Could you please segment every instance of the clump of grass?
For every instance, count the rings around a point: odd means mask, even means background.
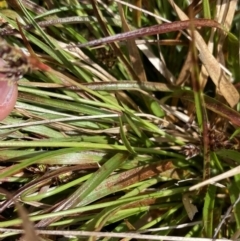
[[[89,241],[101,236],[100,240],[141,239],[158,240],[172,236],[191,238],[237,238],[240,220],[238,199],[239,193],[238,172],[220,178],[221,182],[196,189],[193,186],[238,166],[239,158],[238,128],[239,124],[238,101],[239,58],[238,53],[238,7],[232,0],[228,6],[216,5],[215,1],[194,2],[188,6],[188,1],[182,1],[180,8],[172,1],[136,1],[132,7],[119,1],[92,1],[81,3],[77,1],[51,1],[42,6],[30,1],[8,1],[8,7],[0,11],[4,26],[0,33],[12,46],[27,48],[32,57],[43,63],[45,67],[27,74],[19,83],[19,95],[16,107],[10,116],[1,123],[1,202],[1,238],[14,239],[24,231],[26,240],[56,240],[59,236],[71,240],[82,240],[84,236],[89,236]],[[161,34],[159,39],[155,35],[133,40],[124,35],[125,41],[109,43],[92,47],[80,48],[78,43],[84,43],[119,33],[163,23],[160,16],[169,21],[183,21],[187,19],[186,13],[190,19],[184,32],[177,31]],[[206,27],[217,22],[206,20],[215,19],[222,24],[218,29]],[[198,17],[204,18],[206,26],[198,30]],[[148,13],[142,11],[136,7],[144,8]],[[229,71],[222,70],[219,64]],[[209,50],[203,47],[208,44]],[[235,79],[234,86],[230,81]]]

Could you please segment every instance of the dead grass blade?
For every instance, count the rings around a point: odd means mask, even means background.
[[[0,188],[1,193],[3,193],[7,196],[8,200],[12,200],[14,202],[15,206],[17,209],[18,214],[22,221],[22,226],[25,232],[23,238],[22,236],[22,240],[29,241],[35,240],[36,241],[40,241],[39,237],[37,235],[33,224],[29,218],[27,210],[15,200],[14,199],[12,195],[6,191],[4,189]]]
[[[202,62],[207,70],[209,75],[213,81],[216,86],[224,97],[230,106],[233,107],[238,103],[239,99],[239,94],[238,92],[232,83],[228,80],[220,66],[218,61],[215,58],[210,52],[208,48],[208,47],[200,34],[196,31],[195,32],[195,36],[196,45],[200,53],[200,58]],[[188,18],[186,14],[171,0],[169,0],[169,1],[174,8],[177,13],[179,17],[182,21],[188,20]]]
[[[144,68],[139,52],[136,44],[134,39],[129,39],[128,41],[127,39],[127,44],[129,55],[133,69],[141,82],[145,82],[147,81],[146,74],[144,70]],[[121,4],[118,3],[118,7],[120,15],[122,21],[122,25],[125,32],[131,31],[130,30],[130,29],[125,18]]]

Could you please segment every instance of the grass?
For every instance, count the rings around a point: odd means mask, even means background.
[[[18,83],[19,96],[15,109],[0,125],[1,190],[0,194],[1,204],[0,240],[15,240],[25,234],[25,240],[187,240],[238,239],[240,230],[239,195],[239,108],[238,82],[240,75],[239,66],[239,4],[233,1],[225,5],[215,1],[205,0],[196,5],[183,1],[178,6],[172,1],[132,1],[133,6],[143,8],[148,14],[119,1],[45,1],[17,1],[1,1],[0,16],[4,24],[0,34],[13,46],[28,49],[33,59],[40,61],[43,65],[33,61],[32,65],[39,68],[28,73]],[[135,40],[122,34],[123,41],[105,42],[104,37],[159,24],[161,35],[143,34]],[[102,41],[97,47],[82,46],[78,43],[88,43],[95,38]],[[191,19],[180,33],[176,21],[185,21]],[[174,31],[167,32],[166,26],[172,26]],[[211,178],[220,175],[219,179],[212,183]],[[174,23],[169,25],[161,24],[166,20]],[[220,25],[206,19],[215,19]],[[22,27],[19,33],[17,20]],[[202,22],[194,19],[204,18]],[[201,186],[202,181],[208,182]],[[205,48],[208,43],[209,51]]]

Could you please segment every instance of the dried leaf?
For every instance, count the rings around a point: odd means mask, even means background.
[[[192,201],[190,197],[189,199],[189,194],[184,194],[182,198],[182,201],[186,211],[190,220],[193,220],[194,215],[198,212],[197,208],[196,206],[192,204]]]

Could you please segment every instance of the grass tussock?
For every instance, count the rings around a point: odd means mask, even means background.
[[[205,0],[201,1],[146,1],[88,0],[50,1],[0,1],[1,36],[14,48],[25,50],[31,69],[18,83],[18,98],[14,111],[0,124],[0,158],[1,162],[0,219],[0,240],[16,240],[20,238],[27,240],[169,240],[172,236],[189,240],[236,239],[239,235],[240,226],[239,187],[239,128],[240,124],[239,103],[239,6],[237,0],[222,4],[218,1]]]

